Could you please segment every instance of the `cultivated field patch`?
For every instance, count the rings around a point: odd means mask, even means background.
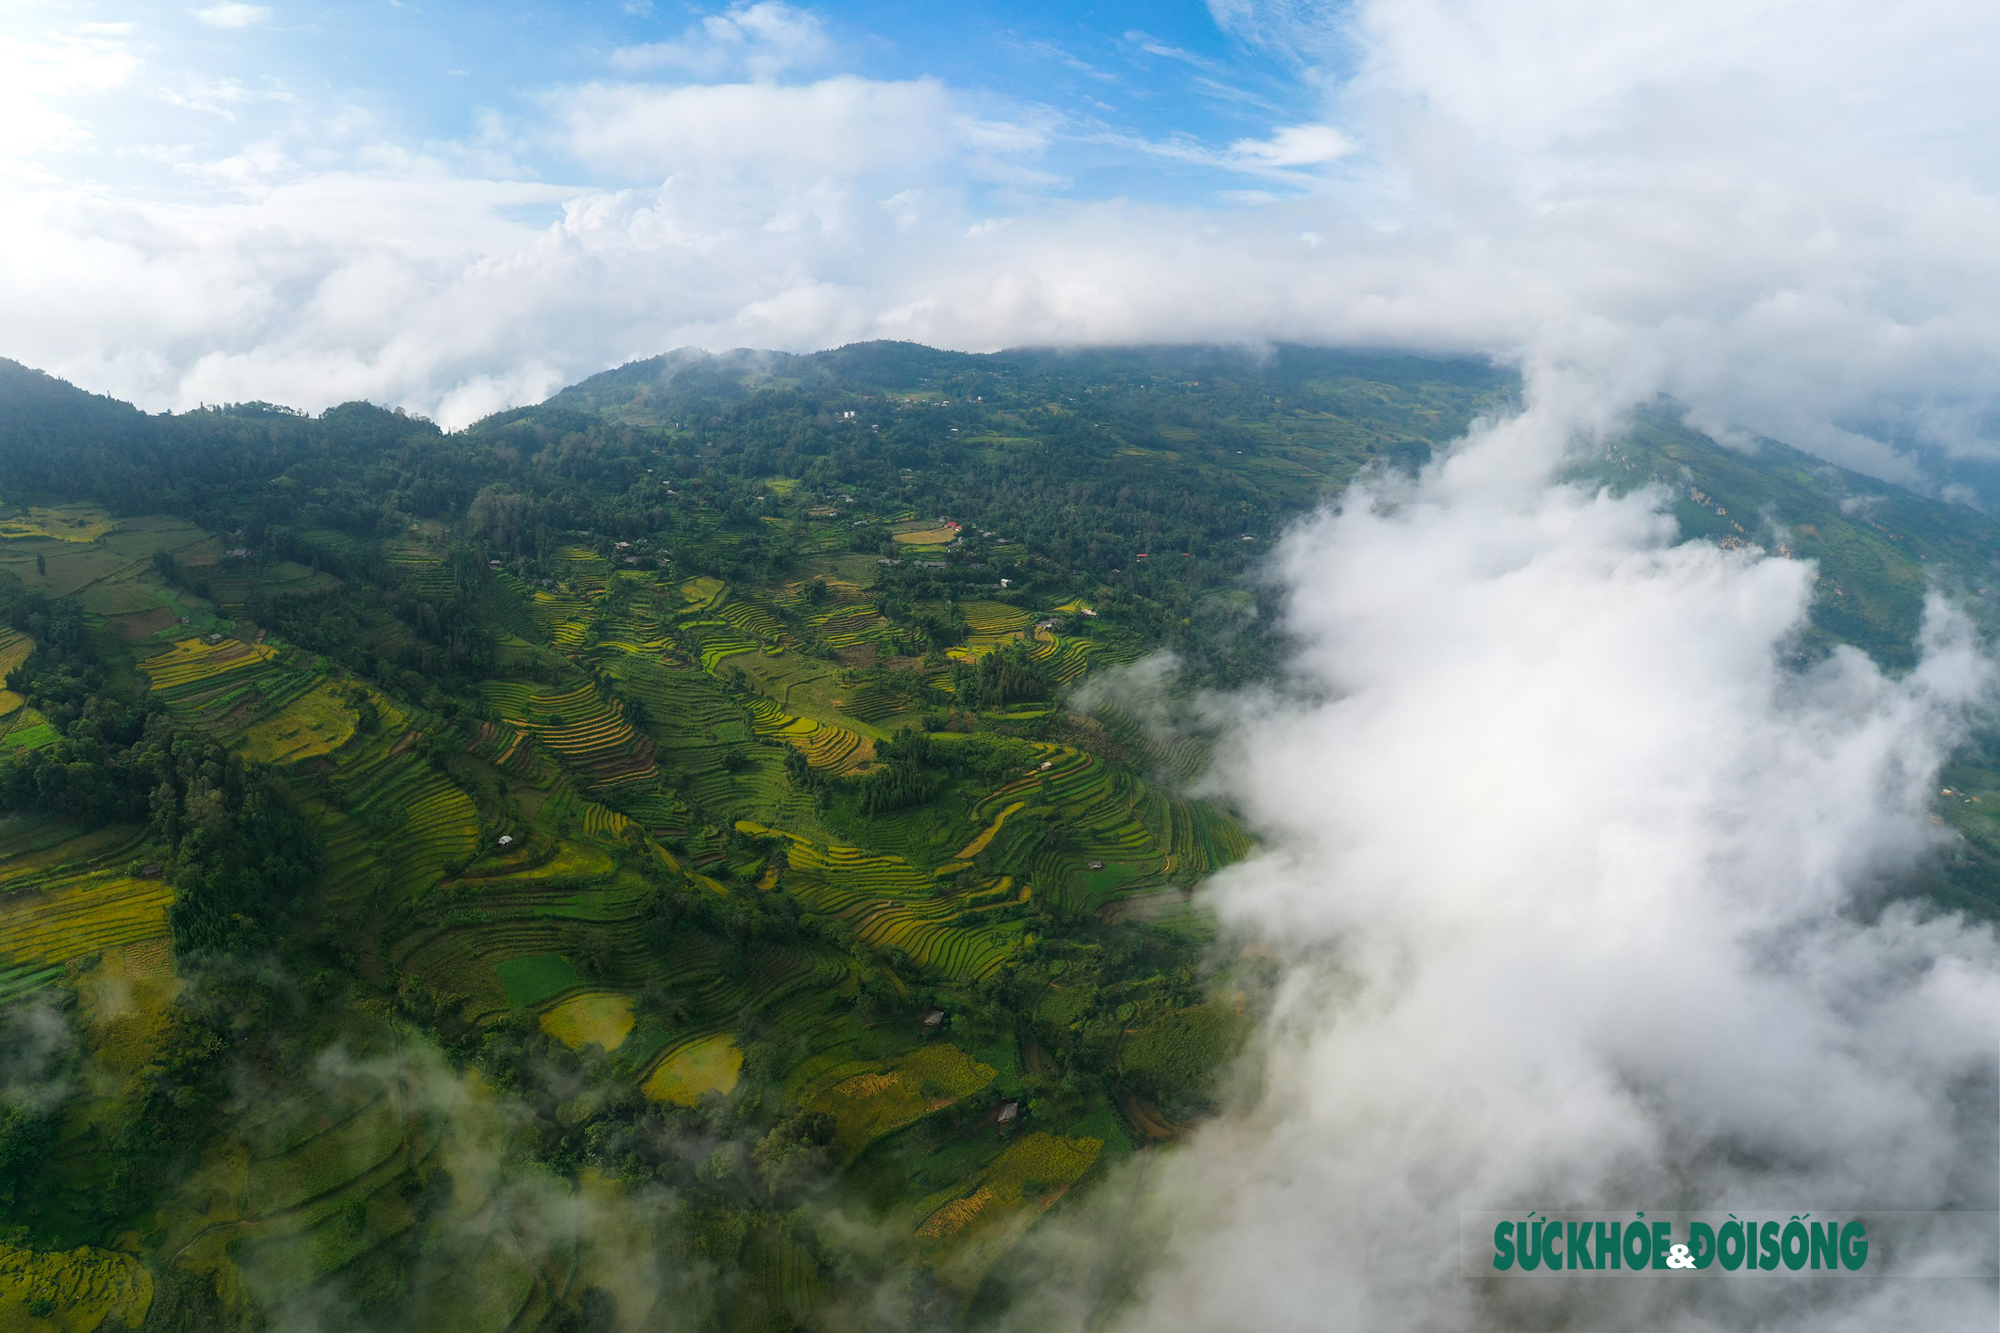
[[[743,1060],[742,1053],[728,1034],[715,1034],[686,1044],[671,1052],[659,1063],[643,1085],[644,1094],[653,1101],[693,1106],[710,1092],[726,1095],[733,1091],[739,1079]]]
[[[0,1001],[36,989],[59,975],[64,964],[110,949],[147,942],[164,942],[167,935],[166,913],[174,892],[161,878],[135,878],[125,873],[124,859],[130,855],[134,829],[114,828],[50,842],[40,840],[32,826],[1,843],[0,878],[8,890],[0,895]],[[66,831],[57,825],[49,834]]]
[[[926,525],[892,533],[892,541],[898,544],[918,546],[948,544],[957,538],[958,534],[954,529],[939,525]]]
[[[243,643],[234,639],[222,638],[213,643],[201,638],[189,638],[177,642],[171,649],[141,662],[139,667],[149,677],[153,690],[164,691],[204,682],[229,671],[260,666],[276,656],[278,650],[268,645]]]
[[[983,852],[1000,830],[1007,819],[1025,806],[1025,801],[1015,801],[1005,806],[988,827],[956,854],[955,860],[969,861]]]
[[[4,681],[6,675],[22,664],[33,650],[34,642],[30,637],[17,631],[7,629],[0,631],[0,681]],[[25,701],[23,697],[11,690],[0,688],[0,716],[10,714],[21,708]]]
[[[353,735],[360,716],[354,707],[329,683],[321,683],[268,717],[252,725],[240,736],[239,748],[246,758],[269,763],[289,763],[324,755],[339,747]]]
[[[0,541],[38,538],[77,543],[93,542],[111,532],[116,524],[107,511],[87,506],[63,506],[51,508],[33,507],[0,520]]]
[[[1104,1145],[1102,1139],[1034,1132],[1014,1140],[981,1174],[974,1190],[935,1208],[915,1230],[919,1241],[951,1242],[958,1251],[948,1269],[951,1276],[969,1283],[1023,1227],[1059,1200],[1096,1162]]]
[[[630,1035],[634,1027],[632,1000],[629,996],[606,992],[588,992],[570,996],[543,1013],[539,1019],[542,1030],[576,1051],[594,1043],[607,1052],[617,1050]]]
[[[585,983],[568,959],[557,953],[539,953],[497,962],[493,966],[504,984],[508,1005],[519,1008],[533,1008],[566,991],[581,988]]]
[[[868,1143],[989,1085],[997,1071],[948,1043],[938,1042],[908,1052],[888,1067],[851,1072],[809,1100],[811,1105],[834,1116],[838,1141],[847,1152],[856,1152]]]
[[[36,1252],[0,1242],[0,1328],[24,1330],[59,1330],[63,1333],[86,1333],[110,1327],[137,1329],[144,1323],[153,1299],[153,1280],[143,1264],[131,1256],[91,1246],[64,1252]]]

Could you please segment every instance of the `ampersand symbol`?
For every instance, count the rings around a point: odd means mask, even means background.
[[[1669,1269],[1690,1269],[1696,1265],[1690,1253],[1689,1246],[1681,1243],[1670,1246],[1666,1264]]]

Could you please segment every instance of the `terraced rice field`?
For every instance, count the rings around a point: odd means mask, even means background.
[[[525,729],[502,722],[482,721],[475,728],[473,746],[474,752],[498,767],[523,775],[533,768],[534,746],[529,743],[530,735]]]
[[[891,540],[900,545],[925,546],[946,545],[957,539],[959,533],[954,529],[939,525],[912,526],[907,530],[894,532]]]
[[[607,992],[587,992],[567,997],[542,1014],[539,1021],[542,1030],[576,1051],[595,1043],[607,1052],[616,1051],[631,1034],[634,1027],[632,1000],[629,996]]]
[[[508,608],[507,670],[548,680],[550,643],[574,663],[564,685],[500,678],[480,687],[493,712],[472,734],[470,752],[504,770],[505,829],[522,841],[496,852],[473,799],[427,759],[424,733],[379,697],[380,728],[361,735],[344,691],[267,646],[185,639],[141,664],[156,694],[179,713],[232,729],[244,754],[281,763],[315,758],[302,794],[326,838],[332,898],[383,923],[377,957],[477,1022],[535,1013],[542,1030],[575,1050],[600,1046],[652,1101],[690,1106],[737,1088],[744,1059],[732,1032],[824,1033],[850,1063],[814,1086],[808,1103],[833,1112],[847,1154],[994,1082],[994,1068],[939,1040],[892,1058],[853,1059],[845,999],[857,991],[854,959],[824,944],[761,942],[743,951],[691,930],[662,958],[641,941],[641,909],[653,889],[634,852],[719,891],[717,823],[764,835],[790,830],[763,886],[790,892],[806,910],[843,919],[869,949],[898,951],[929,978],[966,984],[991,976],[1019,947],[1028,885],[1107,899],[1165,884],[1164,871],[1220,865],[1243,840],[1234,825],[1069,747],[1041,745],[1035,764],[974,804],[886,842],[903,856],[841,846],[785,769],[779,739],[823,773],[850,774],[873,762],[873,725],[910,704],[861,684],[795,642],[790,626],[810,622],[819,642],[849,648],[879,638],[887,624],[852,584],[836,586],[831,606],[807,607],[801,585],[748,596],[713,578],[673,583],[619,569],[581,548],[562,555],[565,589],[532,588],[504,571],[493,578]],[[436,1142],[419,1142],[402,1111],[381,1100],[252,1155],[243,1208],[260,1221],[254,1248],[303,1272],[368,1261],[362,1250],[411,1226],[408,1208],[388,1186]],[[956,1244],[1047,1205],[1094,1162],[1098,1142],[1031,1134],[908,1220],[926,1245]],[[1029,611],[985,599],[961,602],[974,656],[1021,636],[1062,681],[1088,669],[1093,642],[1034,634]],[[63,948],[161,944],[168,893],[157,881],[125,881],[102,867],[100,896],[151,910],[150,927],[116,927],[117,913],[97,913]],[[0,998],[54,978],[71,956],[13,957],[4,942],[50,938],[16,929],[0,898]],[[390,555],[413,587],[451,577],[435,551],[413,541]],[[795,1285],[812,1281],[811,1255],[773,1231],[767,1262]],[[538,1298],[510,1272],[493,1308],[531,1312]],[[637,838],[646,829],[690,838],[679,856]],[[326,1220],[357,1201],[365,1221],[357,1235]],[[655,984],[665,1001],[636,1012],[632,993]],[[1049,816],[1061,821],[1065,841],[1042,845]],[[924,867],[954,845],[957,857],[934,873]],[[0,825],[0,883],[10,868]],[[65,888],[35,890],[58,907]]]
[[[334,767],[327,777],[332,814],[325,834],[328,888],[335,901],[353,907],[368,893],[377,867],[387,867],[398,898],[410,898],[440,881],[449,866],[468,861],[482,840],[478,812],[470,797],[435,770],[408,742],[411,734],[390,728],[401,720],[390,715],[382,733],[333,753]]]
[[[614,697],[608,698],[593,682],[566,689],[555,687],[535,688],[519,682],[486,682],[481,693],[507,721],[531,733],[595,788],[658,780],[653,742],[631,727],[622,704]]]
[[[642,605],[635,605],[613,623],[605,627],[598,640],[598,648],[607,653],[617,653],[635,657],[656,658],[674,645],[666,626]]]
[[[75,507],[77,508],[29,508],[0,520],[0,540],[17,540],[38,536],[59,542],[93,542],[118,525],[104,509]]]
[[[904,858],[870,853],[849,847],[820,848],[796,839],[789,846],[788,865],[791,891],[807,909],[845,919],[872,949],[901,948],[915,963],[953,980],[974,981],[987,976],[1004,962],[1018,938],[1018,928],[1004,922],[959,922],[965,904],[940,894],[938,883]]]
[[[686,776],[688,797],[701,808],[739,809],[756,815],[762,820],[817,832],[819,827],[811,797],[797,790],[786,775],[780,756],[768,748],[739,750],[733,767],[725,768],[688,768]]]
[[[725,619],[691,621],[685,627],[685,631],[696,650],[702,670],[712,673],[728,657],[757,651],[758,643]]]
[[[257,670],[277,657],[277,649],[265,644],[247,644],[227,637],[212,645],[199,637],[178,641],[171,649],[138,664],[148,677],[152,690],[172,695],[206,684],[232,671]]]
[[[531,697],[524,721],[534,728],[539,739],[594,785],[611,785],[657,778],[651,741],[639,735],[626,720],[621,703],[607,697],[594,685],[555,693],[543,692]]]
[[[1015,1141],[981,1174],[968,1195],[959,1190],[925,1201],[937,1206],[914,1230],[919,1252],[933,1256],[939,1282],[969,1298],[977,1290],[987,1270],[1043,1212],[1052,1206],[1097,1161],[1103,1141],[1088,1137],[1067,1138],[1035,1132]]]
[[[47,883],[80,869],[109,867],[129,861],[142,847],[143,829],[128,825],[113,825],[86,832],[67,820],[40,814],[0,815],[0,884],[15,890]]]
[[[586,803],[583,824],[583,833],[587,836],[606,841],[621,841],[627,830],[635,827],[632,820],[622,814],[594,802]]]
[[[154,1297],[153,1277],[137,1258],[110,1250],[82,1247],[64,1252],[28,1250],[0,1242],[0,1328],[80,1333],[101,1328],[138,1328],[144,1323]],[[57,1307],[44,1315],[33,1302],[50,1299]]]
[[[755,639],[767,642],[792,643],[791,636],[776,613],[762,602],[733,595],[721,606],[719,618]]]
[[[562,566],[565,578],[588,593],[594,594],[603,592],[605,580],[612,574],[612,565],[608,559],[587,548],[571,545],[559,549],[557,559]]]
[[[857,602],[838,606],[812,616],[814,630],[826,644],[835,649],[853,648],[880,638],[888,623],[869,602]]]
[[[397,1243],[423,1221],[412,1204],[417,1175],[458,1131],[460,1116],[477,1121],[478,1095],[453,1102],[461,1114],[450,1119],[425,1116],[402,1096],[403,1079],[389,1055],[350,1075],[323,1074],[302,1094],[247,1106],[238,1122],[243,1166],[217,1179],[197,1229],[178,1246],[183,1257],[206,1267],[226,1253],[238,1261],[255,1297],[278,1309],[331,1273],[366,1279],[370,1265],[396,1263]],[[486,1201],[485,1187],[463,1178],[454,1207],[475,1217]],[[519,1300],[520,1286],[507,1282],[505,1296]],[[473,1328],[455,1318],[444,1327]],[[489,1327],[505,1327],[504,1315]]]
[[[539,953],[500,961],[494,965],[505,986],[509,1003],[518,1008],[533,1008],[567,991],[581,988],[585,983],[566,957],[556,953]]]
[[[985,1182],[1004,1198],[1007,1193],[1031,1190],[1047,1195],[1079,1179],[1095,1162],[1103,1146],[1103,1140],[1089,1137],[1067,1137],[1037,1132],[1017,1140],[987,1169]]]
[[[1205,875],[1246,858],[1254,848],[1250,836],[1238,823],[1212,808],[1179,798],[1171,798],[1164,802],[1169,827],[1162,842],[1167,852],[1168,868],[1194,875]]]
[[[30,707],[20,707],[0,719],[0,748],[11,750],[27,750],[41,748],[53,743],[59,737],[54,728],[40,712]]]
[[[692,1106],[710,1093],[728,1094],[733,1091],[740,1077],[743,1057],[732,1038],[725,1034],[714,1034],[682,1045],[669,1052],[656,1066],[643,1085],[644,1094],[653,1101]]]
[[[270,763],[293,763],[327,754],[352,738],[360,716],[332,684],[321,682],[267,717],[251,725],[239,738],[238,747],[247,759]]]
[[[773,1306],[786,1322],[783,1326],[804,1328],[810,1326],[813,1312],[826,1301],[826,1286],[813,1248],[793,1236],[784,1222],[773,1222],[756,1227],[744,1255],[745,1272],[769,1297]]]
[[[873,742],[848,729],[786,714],[776,704],[760,697],[748,704],[755,734],[775,737],[800,750],[812,766],[838,774],[850,772],[874,760]]]
[[[165,652],[138,663],[150,682],[151,691],[179,720],[223,737],[232,736],[264,720],[280,716],[323,682],[300,654],[283,654],[268,644],[254,644],[226,638],[212,644],[203,639],[184,639]],[[317,747],[315,741],[301,733],[285,744],[274,734],[263,737],[263,742],[281,748]],[[303,706],[314,715],[328,711],[315,705]],[[319,726],[330,725],[331,716],[316,716]]]
[[[243,1195],[244,1212],[251,1217],[287,1212],[335,1190],[398,1156],[404,1145],[405,1123],[396,1099],[379,1093],[356,1107],[331,1106],[333,1124],[289,1142],[254,1144],[265,1151],[250,1156]]]
[[[993,820],[976,838],[957,853],[954,859],[958,861],[970,861],[984,851],[1001,829],[1007,819],[1025,806],[1026,801],[1014,801],[1003,807]]]
[[[1069,685],[1089,671],[1094,645],[1091,640],[1069,636],[1059,636],[1046,631],[1035,631],[1031,638],[1030,656],[1043,665],[1056,685]]]
[[[702,576],[687,580],[679,586],[685,601],[682,613],[689,616],[705,616],[719,606],[728,593],[728,585],[719,579]]]
[[[402,971],[441,991],[464,997],[466,1016],[481,1022],[524,1010],[536,1010],[570,991],[590,988],[559,951],[573,944],[571,932],[561,920],[539,915],[536,909],[547,897],[546,889],[539,894],[524,893],[482,911],[483,925],[436,915],[398,939],[390,960]],[[637,949],[619,951],[625,962],[639,961]]]
[[[1038,764],[985,797],[973,813],[990,819],[1016,800],[1059,817],[1066,836],[1059,847],[1017,843],[1006,826],[996,831],[990,849],[1010,871],[1053,889],[1062,886],[1094,900],[1164,887],[1166,874],[1203,874],[1241,858],[1251,846],[1239,825],[1218,811],[1181,798],[1165,796],[1124,771],[1070,747],[1042,745]]]
[[[22,664],[33,650],[35,642],[28,636],[12,629],[0,629],[0,681],[4,681],[6,675]],[[22,696],[10,690],[0,688],[0,715],[11,714],[26,702]]]
[[[541,631],[528,611],[535,597],[535,588],[510,570],[492,571],[493,601],[497,617],[508,634],[514,636],[524,643],[533,641],[541,637]]]
[[[580,623],[588,607],[583,599],[569,593],[538,589],[531,593],[526,609],[530,621],[545,636],[551,635],[560,627]]]
[[[118,526],[106,511],[89,506],[61,506],[52,508],[32,507],[0,519],[0,541],[39,538],[81,544],[94,542],[111,533]]]
[[[134,608],[115,604],[140,597],[157,598],[162,590],[149,565],[152,552],[164,549],[193,564],[215,545],[209,535],[184,520],[154,516],[111,518],[102,508],[86,505],[65,505],[16,515],[13,538],[0,538],[0,570],[17,575],[28,586],[58,597],[77,595],[87,611],[107,615]]]
[[[806,1099],[808,1104],[835,1117],[837,1141],[850,1155],[878,1138],[991,1084],[997,1071],[946,1042],[933,1042],[903,1055],[888,1066],[843,1066],[835,1070],[831,1082]]]
[[[989,652],[1000,644],[1019,636],[1029,628],[1033,621],[1032,614],[1020,608],[992,601],[972,600],[958,603],[958,610],[970,630],[969,646],[977,656]]]
[[[47,983],[62,972],[63,964],[115,947],[167,938],[167,910],[174,892],[162,879],[138,879],[108,868],[90,868],[87,864],[70,871],[57,870],[23,883],[9,879],[9,890],[0,896],[0,997],[11,998]]]
[[[407,541],[384,543],[384,554],[389,564],[395,569],[404,585],[428,597],[448,597],[456,592],[456,580],[444,558],[443,552],[425,543]]]
[[[60,965],[31,964],[15,966],[0,966],[0,1006],[35,992],[63,975],[66,968]]]
[[[647,726],[666,748],[677,750],[737,743],[749,738],[748,720],[742,708],[726,696],[716,682],[696,672],[670,669],[655,662],[629,658],[613,663],[610,668],[621,692],[644,703],[648,717]]]
[[[889,692],[873,681],[852,688],[842,702],[843,711],[858,719],[878,726],[885,725],[898,714],[909,710],[909,701]]]
[[[1209,761],[1209,749],[1201,739],[1191,736],[1172,737],[1163,739],[1149,736],[1148,754],[1164,773],[1179,783],[1191,783],[1205,770]]]
[[[854,731],[865,736],[875,734],[875,729],[866,720],[855,717],[845,706],[844,700],[852,691],[852,685],[843,679],[842,669],[824,659],[788,651],[774,654],[766,653],[738,665],[744,672],[749,688],[766,697],[785,713]]]

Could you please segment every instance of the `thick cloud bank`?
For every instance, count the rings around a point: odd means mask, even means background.
[[[1939,764],[1993,686],[1993,668],[1949,606],[1931,606],[1921,666],[1895,680],[1849,649],[1801,670],[1797,646],[1814,580],[1809,565],[1676,540],[1656,496],[1611,497],[1553,483],[1573,418],[1548,404],[1480,431],[1416,482],[1361,489],[1293,534],[1279,556],[1300,647],[1286,688],[1222,705],[1233,723],[1217,781],[1248,813],[1266,850],[1215,880],[1209,901],[1283,976],[1244,1102],[1148,1171],[1158,1257],[1140,1279],[1130,1329],[1403,1329],[1677,1327],[1991,1327],[1996,1292],[1981,1282],[1869,1282],[1843,1275],[1806,1288],[1775,1275],[1461,1277],[1461,1212],[1692,1210],[1773,1213],[1994,1208],[1995,1015],[2000,1013],[2000,955],[1991,932],[1887,900],[1882,892],[1951,837],[1926,816]]]
[[[1989,92],[2000,32],[1994,6],[1947,0],[1605,5],[1566,0],[1211,0],[1242,59],[1171,90],[1130,83],[1157,43],[1131,44],[1090,100],[883,69],[858,45],[841,49],[817,14],[768,0],[710,15],[677,39],[622,49],[586,77],[519,90],[528,100],[440,142],[303,85],[261,88],[176,64],[152,24],[0,32],[0,106],[19,129],[0,152],[0,351],[155,407],[266,397],[314,409],[358,395],[403,404],[457,425],[621,361],[684,345],[801,350],[884,336],[981,351],[1010,345],[1263,340],[1404,345],[1527,360],[1544,349],[1648,380],[1695,407],[1705,428],[1759,431],[1895,480],[1942,479],[1965,459],[2000,460],[2000,250],[2000,104]],[[1230,79],[1281,84],[1281,105],[1241,94],[1231,130],[1139,132],[1111,104],[1207,106]]]

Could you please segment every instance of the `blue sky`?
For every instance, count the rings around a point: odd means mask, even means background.
[[[1338,53],[1285,51],[1231,34],[1204,5],[888,4],[692,6],[667,0],[623,4],[411,3],[61,6],[72,29],[100,25],[140,52],[155,80],[149,89],[125,84],[68,99],[98,131],[70,155],[79,168],[114,180],[172,182],[161,156],[134,153],[148,139],[185,152],[221,152],[309,121],[325,131],[317,147],[323,166],[339,165],[343,143],[435,153],[490,140],[496,123],[517,129],[509,160],[518,175],[577,184],[602,175],[519,129],[538,122],[561,89],[610,80],[666,85],[734,79],[792,84],[844,73],[881,81],[938,80],[996,119],[1029,122],[1047,131],[1035,154],[1033,190],[1055,196],[1253,203],[1311,188],[1310,180],[1286,181],[1253,157],[1249,173],[1232,163],[1230,147],[1321,116]],[[688,58],[660,59],[663,48],[678,48]]]

